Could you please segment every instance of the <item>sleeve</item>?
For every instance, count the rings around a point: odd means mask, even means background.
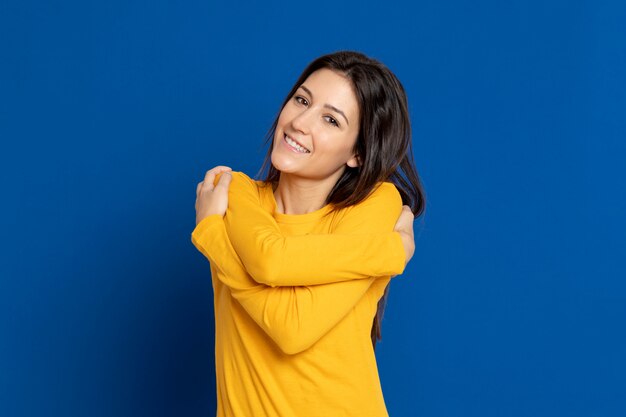
[[[258,189],[255,183],[242,173],[235,173],[229,193],[229,205],[225,219],[225,223],[229,239],[245,268],[255,281],[272,286],[315,285],[372,277],[400,275],[405,268],[405,254],[400,234],[392,230],[402,208],[402,201],[399,193],[392,183],[381,183],[366,200],[345,210],[332,234],[296,236],[283,236],[273,216],[261,207]]]
[[[319,340],[350,312],[374,282],[376,278],[361,279],[323,285],[283,287],[271,287],[255,282],[248,274],[229,241],[222,216],[218,215],[211,215],[202,220],[192,232],[192,241],[196,248],[208,258],[212,265],[218,280],[229,288],[231,294],[242,306],[250,316],[278,346],[285,354],[295,354],[306,350]]]

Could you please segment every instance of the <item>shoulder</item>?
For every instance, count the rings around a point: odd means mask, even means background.
[[[272,189],[271,184],[258,180],[253,179],[244,173],[239,171],[231,171],[232,179],[229,189],[229,197],[234,204],[242,200],[254,201],[258,203],[260,202],[264,204],[269,199],[268,195],[272,193]]]
[[[352,229],[384,231],[392,229],[402,209],[402,199],[400,194],[395,185],[390,182],[379,182],[365,199],[359,203],[341,210],[336,216],[334,221],[337,232],[343,230],[348,230]]]
[[[231,171],[232,179],[230,187],[231,191],[242,191],[240,192],[251,191],[258,192],[259,182],[254,180],[244,173],[239,171]]]
[[[239,171],[231,171],[231,174],[234,182],[240,183],[244,185],[253,185],[255,181],[243,172]]]
[[[369,195],[364,201],[370,201],[374,200],[380,204],[387,204],[393,207],[393,206],[398,205],[402,206],[402,199],[400,194],[398,190],[394,184],[390,182],[381,182],[377,184],[377,185]]]
[[[348,208],[349,210],[354,212],[365,211],[383,211],[388,210],[400,212],[402,205],[402,199],[400,194],[395,185],[390,182],[379,182],[373,189],[366,198],[357,204]]]
[[[233,181],[236,181],[240,185],[250,187],[254,187],[259,188],[269,186],[270,184],[264,181],[260,180],[256,180],[250,177],[243,172],[239,171],[231,171],[231,175],[233,176]]]

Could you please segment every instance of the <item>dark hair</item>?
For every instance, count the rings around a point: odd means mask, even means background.
[[[409,205],[416,218],[423,213],[425,205],[425,196],[413,159],[410,122],[406,94],[402,85],[395,75],[382,63],[361,53],[353,51],[340,51],[319,57],[310,63],[302,73],[283,102],[281,111],[296,91],[313,72],[323,68],[332,70],[346,77],[351,81],[358,103],[360,115],[360,124],[354,151],[358,156],[360,162],[359,166],[354,168],[347,166],[326,199],[326,204],[331,204],[334,209],[341,209],[361,202],[368,196],[379,182],[389,181],[395,184],[402,198],[403,204]],[[271,163],[272,143],[280,114],[280,110],[266,136],[266,142],[270,144],[261,171],[268,170],[264,182],[277,183],[281,174]],[[373,347],[381,338],[381,323],[388,294],[388,285],[379,301],[371,332]]]

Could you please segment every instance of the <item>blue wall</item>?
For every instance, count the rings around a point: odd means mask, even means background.
[[[208,263],[189,241],[194,224],[195,187],[207,169],[221,163],[254,175],[264,154],[263,138],[285,94],[305,65],[318,55],[340,49],[358,49],[385,62],[405,84],[409,97],[416,159],[428,196],[427,214],[416,223],[417,252],[405,274],[393,282],[378,355],[381,380],[392,417],[626,416],[626,186],[626,4],[618,1],[418,1],[399,5],[361,2],[273,3],[230,5],[226,2],[168,1],[35,2],[13,0],[0,5],[0,175],[2,248],[0,263],[0,416],[206,416],[215,413],[212,299]]]

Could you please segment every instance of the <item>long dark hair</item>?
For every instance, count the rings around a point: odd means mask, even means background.
[[[354,151],[359,156],[360,166],[353,168],[346,166],[344,172],[330,192],[326,200],[335,209],[345,208],[363,201],[379,182],[388,181],[394,183],[402,198],[403,204],[409,205],[415,217],[419,217],[423,213],[425,206],[425,195],[413,159],[410,123],[406,93],[402,85],[395,75],[382,63],[359,52],[351,51],[340,51],[319,57],[310,63],[301,74],[282,104],[281,111],[297,90],[312,73],[325,67],[347,77],[351,82],[359,105],[360,119],[359,131]],[[270,145],[260,172],[267,171],[264,181],[268,183],[277,183],[281,174],[271,163],[272,143],[280,114],[280,110],[265,138]],[[379,301],[371,332],[373,347],[381,338],[381,324],[389,289],[388,284],[383,295]]]

